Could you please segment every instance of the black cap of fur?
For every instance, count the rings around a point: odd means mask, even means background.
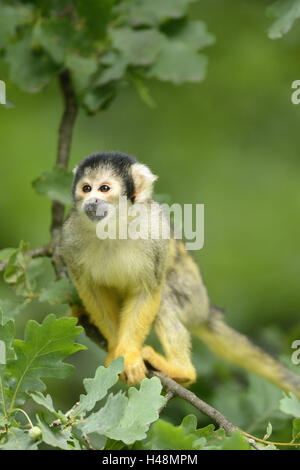
[[[76,186],[78,182],[84,174],[86,168],[96,169],[99,167],[106,166],[111,168],[117,175],[121,177],[124,183],[126,197],[133,202],[134,200],[134,186],[133,179],[129,171],[131,166],[138,161],[134,158],[124,153],[118,152],[102,152],[100,153],[95,153],[88,156],[78,165],[73,182],[72,193],[74,198],[75,190]]]

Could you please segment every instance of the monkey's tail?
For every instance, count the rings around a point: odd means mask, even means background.
[[[252,343],[246,336],[234,330],[225,323],[217,310],[213,309],[211,317],[208,323],[197,328],[194,332],[216,355],[259,375],[265,378],[287,392],[293,392],[300,400],[300,377],[290,371],[283,365],[260,348]]]

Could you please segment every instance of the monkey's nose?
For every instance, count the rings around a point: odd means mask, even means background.
[[[99,221],[105,217],[107,215],[108,211],[108,204],[104,201],[100,199],[95,198],[90,198],[85,204],[84,206],[84,210],[86,214],[91,220],[95,221]]]

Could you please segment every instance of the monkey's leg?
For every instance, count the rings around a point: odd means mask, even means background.
[[[121,310],[119,331],[117,345],[112,355],[112,357],[124,356],[125,362],[125,371],[120,376],[130,384],[134,384],[138,383],[145,377],[146,369],[142,356],[142,345],[148,333],[159,308],[161,296],[160,288],[150,295],[144,291],[131,293],[125,301]]]
[[[88,312],[91,323],[96,326],[108,342],[108,355],[106,361],[109,364],[112,358],[112,354],[116,346],[118,327],[118,319],[119,305],[114,294],[108,288],[96,285],[91,281],[87,285],[80,282],[75,282],[79,295],[83,301],[86,311]]]
[[[164,372],[175,380],[186,385],[193,383],[196,379],[196,372],[190,360],[190,336],[188,331],[180,321],[176,314],[165,308],[161,308],[158,316],[155,321],[155,330],[160,340],[167,358],[154,351],[150,345],[143,348],[143,358],[148,362],[156,369]]]

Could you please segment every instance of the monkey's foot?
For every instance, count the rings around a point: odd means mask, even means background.
[[[141,382],[146,376],[146,368],[140,351],[125,351],[117,348],[113,354],[109,354],[106,361],[111,360],[119,356],[123,356],[125,361],[125,370],[120,374],[120,378],[125,381],[129,385],[135,385]]]
[[[160,354],[155,351],[151,346],[144,346],[142,350],[142,355],[144,360],[146,361],[155,369],[163,372],[177,382],[186,385],[190,385],[196,381],[196,373],[195,369],[191,363],[187,363],[186,365],[179,365],[174,362],[169,361]]]
[[[109,350],[106,357],[105,362],[106,367],[108,367],[114,358],[116,358],[116,357],[113,350]]]

